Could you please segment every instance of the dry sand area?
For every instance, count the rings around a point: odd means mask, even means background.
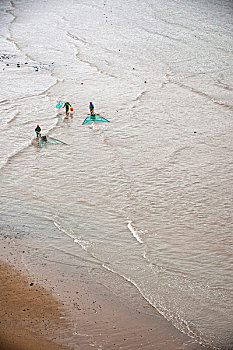
[[[44,289],[34,284],[7,265],[2,263],[0,266],[1,291],[0,296],[0,349],[3,350],[64,350],[68,348],[57,345],[54,342],[46,340],[49,334],[56,334],[61,329],[67,326],[64,320],[60,318],[63,315],[59,308],[59,303]]]

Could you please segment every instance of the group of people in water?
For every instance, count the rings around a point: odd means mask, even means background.
[[[73,112],[73,108],[69,102],[65,102],[63,106],[63,109],[64,107],[66,111],[66,115],[68,115],[70,111]],[[94,106],[92,102],[90,102],[89,105],[90,114],[93,115],[94,115]]]
[[[35,127],[36,137],[37,139],[41,138],[44,140],[42,141],[47,141],[47,137],[45,136],[41,136],[41,129],[38,123],[36,129]],[[63,106],[64,109],[65,107],[66,115],[67,116],[69,116],[70,111],[72,114],[73,112],[73,108],[69,102],[65,102]],[[91,101],[89,104],[89,108],[91,116],[94,116],[95,114],[94,109],[94,105]]]

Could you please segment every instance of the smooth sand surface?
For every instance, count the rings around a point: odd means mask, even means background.
[[[53,350],[64,350],[67,348],[58,345],[53,341],[46,340],[49,334],[56,334],[59,328],[64,328],[67,326],[65,321],[61,319],[62,315],[60,308],[59,302],[54,299],[47,291],[39,286],[34,284],[4,263],[0,263],[0,270],[1,291],[0,296],[0,350],[40,350],[44,349]]]
[[[2,254],[2,261],[0,265],[0,279],[1,283],[0,306],[0,350],[37,350],[76,349],[87,350],[91,349],[102,350],[122,349],[127,350],[179,350],[198,350],[204,348],[191,338],[179,331],[153,308],[140,294],[134,286],[122,279],[99,267],[91,267],[75,260],[76,265],[68,265],[52,261],[45,262],[23,246],[21,242],[14,241],[8,237],[6,240],[0,240],[0,246]]]

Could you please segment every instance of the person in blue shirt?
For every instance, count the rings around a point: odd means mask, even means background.
[[[89,107],[91,115],[95,115],[94,110],[94,106],[92,102],[90,102]]]

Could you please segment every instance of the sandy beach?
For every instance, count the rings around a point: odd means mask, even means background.
[[[160,315],[144,300],[132,285],[128,285],[129,299],[121,298],[121,286],[124,281],[118,280],[118,294],[113,293],[108,273],[81,265],[74,268],[70,266],[60,265],[50,262],[45,267],[37,260],[37,270],[29,276],[22,262],[27,254],[34,266],[35,262],[33,256],[26,250],[6,236],[6,240],[1,240],[2,261],[0,270],[1,288],[1,316],[0,331],[1,335],[0,350],[23,350],[90,349],[156,349],[163,349],[166,343],[166,350],[187,349],[199,349],[204,348],[182,333]],[[130,302],[131,297],[137,300],[137,306]]]
[[[52,350],[64,350],[68,348],[56,344],[55,342],[46,340],[47,335],[62,327],[65,327],[66,323],[61,320],[62,314],[59,308],[59,303],[44,289],[37,285],[35,285],[24,276],[4,263],[0,262],[0,269],[1,292],[0,297],[0,350],[28,350],[32,349],[39,350],[45,349]]]

